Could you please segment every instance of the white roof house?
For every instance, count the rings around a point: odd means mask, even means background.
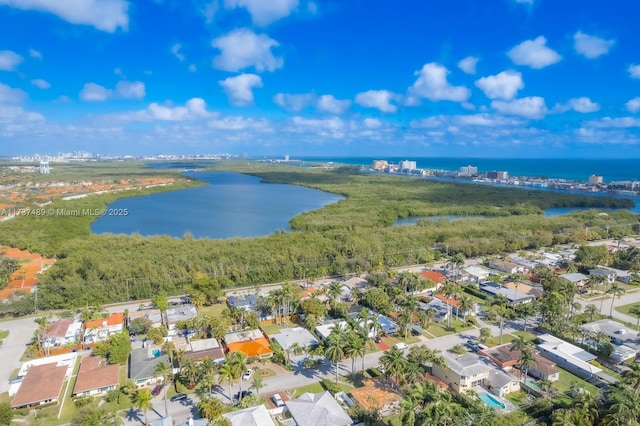
[[[601,372],[603,370],[588,362],[594,360],[598,357],[581,348],[548,334],[544,334],[537,337],[540,342],[537,347],[542,355],[556,362],[558,365],[583,378],[588,378]]]
[[[302,327],[296,327],[294,328],[287,328],[281,329],[279,333],[270,337],[276,342],[278,343],[283,350],[287,350],[297,343],[300,348],[306,348],[317,345],[319,344],[318,340],[306,329]]]
[[[329,426],[346,426],[350,425],[354,422],[328,391],[316,394],[310,393],[305,393],[297,399],[286,401],[286,406],[298,426],[314,426],[318,425]]]
[[[584,324],[582,328],[593,333],[602,332],[608,336],[614,346],[614,351],[610,357],[619,362],[633,358],[640,353],[640,338],[637,331],[625,326],[622,324],[609,319],[604,319]]]
[[[329,323],[320,325],[315,328],[317,334],[322,340],[326,340],[336,325],[341,329],[346,331],[347,323],[344,321],[337,322]]]
[[[558,276],[561,278],[576,285],[581,286],[585,284],[589,278],[589,277],[581,273],[568,273]]]
[[[230,420],[233,426],[276,426],[264,404],[256,406],[232,412],[223,414],[224,417]]]

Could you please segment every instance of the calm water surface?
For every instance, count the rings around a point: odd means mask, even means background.
[[[128,216],[102,216],[92,224],[91,231],[97,234],[110,233],[116,234],[165,235],[182,238],[188,232],[197,238],[209,238],[222,239],[236,237],[256,237],[268,235],[278,230],[289,230],[288,221],[293,217],[303,212],[318,209],[327,204],[339,201],[343,197],[317,190],[292,185],[260,183],[260,178],[231,172],[187,172],[186,175],[210,183],[202,187],[162,193],[139,197],[121,199],[108,206],[109,209],[128,209]]]

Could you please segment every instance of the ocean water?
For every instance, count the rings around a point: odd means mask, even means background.
[[[603,176],[604,182],[636,180],[640,182],[640,159],[509,159],[471,158],[387,157],[382,156],[378,157],[291,157],[291,160],[297,160],[319,162],[331,162],[355,165],[372,165],[373,160],[386,160],[390,163],[397,164],[403,160],[417,161],[417,168],[452,171],[457,171],[460,167],[469,165],[478,167],[480,173],[490,171],[507,171],[512,176],[542,177],[582,181],[587,181],[590,175]]]

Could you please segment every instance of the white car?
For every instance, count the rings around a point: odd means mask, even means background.
[[[253,374],[253,370],[247,370],[242,377],[244,381],[245,380],[250,380]]]
[[[280,407],[284,406],[284,402],[282,398],[279,394],[275,394],[272,396],[272,400],[276,407]]]

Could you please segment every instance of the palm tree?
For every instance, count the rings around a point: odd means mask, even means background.
[[[590,322],[594,321],[593,320],[594,315],[598,313],[599,312],[597,307],[593,304],[590,304],[585,307],[584,312],[590,316]]]
[[[640,304],[635,304],[637,305],[633,305],[629,310],[629,314],[636,317],[637,318],[636,329],[639,330],[640,330]]]
[[[625,293],[627,291],[623,288],[622,288],[617,282],[612,284],[610,288],[606,291],[606,294],[612,294],[613,296],[611,301],[610,312],[609,316],[611,319],[614,305],[614,302],[617,296],[618,300],[619,299],[621,295]]]
[[[556,409],[553,413],[551,417],[551,426],[575,426],[576,424],[574,420],[573,411],[569,409]]]
[[[498,315],[499,319],[499,328],[500,332],[499,337],[499,344],[502,344],[503,338],[504,319],[509,317],[511,315],[511,311],[508,307],[508,299],[504,296],[498,294],[490,299],[490,306],[492,306],[494,312]]]
[[[448,326],[450,329],[452,325],[451,320],[452,320],[450,300],[454,298],[457,293],[457,289],[454,283],[447,280],[442,288],[442,293],[445,298],[445,302],[447,305],[448,322]]]
[[[387,374],[395,376],[396,381],[399,385],[400,381],[400,377],[407,364],[407,361],[404,357],[403,352],[395,347],[393,347],[387,351],[380,357],[380,362],[386,370]]]
[[[529,368],[535,365],[535,361],[533,356],[532,349],[526,348],[522,350],[518,361],[520,365],[521,378],[523,383],[525,382],[528,372]]]
[[[209,397],[201,400],[197,405],[198,413],[201,417],[206,418],[210,422],[217,425],[219,423],[213,423],[224,413],[225,407],[219,399]]]
[[[463,326],[466,325],[466,321],[469,311],[471,311],[474,307],[474,302],[469,296],[463,295],[459,298],[457,312],[458,312],[462,311],[463,315]]]
[[[416,413],[420,406],[419,401],[410,397],[401,400],[400,404],[401,414],[400,418],[403,426],[414,426],[416,422]]]
[[[164,384],[163,388],[164,390],[164,396],[163,396],[165,408],[165,417],[168,417],[167,393],[167,389],[169,386],[169,381],[172,374],[172,369],[166,364],[161,360],[156,366],[154,370],[154,376],[162,376]]]
[[[413,387],[410,392],[410,396],[418,401],[419,401],[421,407],[424,409],[429,405],[438,401],[440,397],[440,391],[437,386],[433,381],[422,381]]]
[[[638,425],[638,417],[640,417],[640,398],[638,393],[621,383],[615,383],[609,387],[606,392],[608,407],[604,419],[604,423],[608,425],[620,426],[633,425]]]
[[[347,334],[345,343],[344,348],[344,355],[352,359],[352,366],[351,370],[352,380],[355,381],[355,361],[357,357],[361,352],[364,342],[360,335],[356,334],[355,331]]]
[[[518,313],[524,320],[523,329],[526,333],[527,329],[527,324],[528,318],[534,315],[535,315],[536,311],[537,311],[536,306],[534,303],[523,303],[525,304],[521,304],[517,307]]]
[[[181,370],[181,374],[187,382],[187,387],[193,389],[198,380],[199,372],[198,368],[194,361],[188,358],[184,362],[183,366]]]
[[[153,404],[152,403],[152,396],[150,390],[147,388],[143,388],[138,390],[133,394],[132,403],[135,408],[143,410],[145,420],[145,424],[147,424],[147,415],[148,409],[152,408]]]
[[[263,379],[260,375],[256,374],[253,379],[251,387],[252,388],[256,390],[256,394],[259,394],[261,388],[265,386],[264,382],[263,384]]]
[[[335,372],[336,376],[335,378],[336,384],[338,383],[339,361],[344,357],[343,338],[343,332],[338,325],[334,325],[331,332],[327,338],[326,342],[325,351],[325,355],[330,361],[334,363],[335,367]]]
[[[329,286],[327,292],[331,300],[333,307],[333,314],[335,318],[337,306],[337,301],[342,293],[342,285],[340,282],[334,281],[329,284]]]
[[[228,362],[232,365],[234,374],[234,379],[239,379],[239,386],[240,394],[239,403],[242,399],[242,376],[247,370],[246,357],[243,353],[239,352],[232,352],[229,357]]]
[[[220,366],[218,370],[218,378],[219,384],[222,384],[225,380],[228,381],[229,387],[229,400],[233,403],[232,392],[232,383],[235,377],[235,373],[234,368],[229,361],[227,356],[226,361],[222,364]]]

